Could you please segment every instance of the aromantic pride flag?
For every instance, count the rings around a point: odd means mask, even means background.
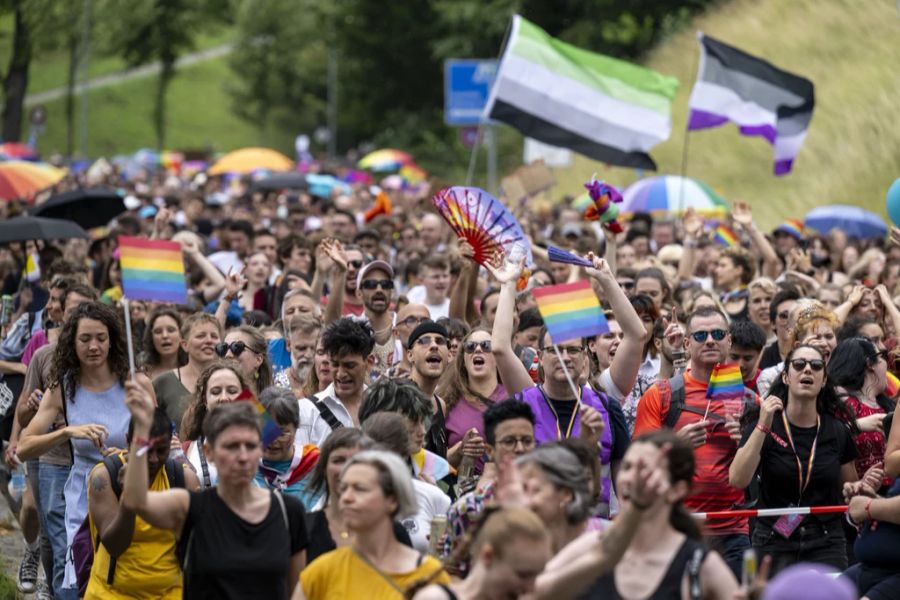
[[[130,300],[152,300],[170,303],[187,304],[187,291],[181,245],[177,242],[120,236],[119,247],[123,296]]]
[[[656,166],[649,154],[650,149],[670,136],[671,129],[671,104],[679,84],[677,79],[630,63],[585,50],[553,38],[540,28],[515,14],[511,30],[484,113],[484,118],[500,121],[515,127],[524,135],[552,145],[568,148],[607,164],[654,170]]]
[[[609,331],[609,326],[598,299],[589,282],[584,279],[577,282],[534,288],[532,292],[551,338],[554,344],[570,340],[598,335]]]
[[[763,136],[774,148],[774,175],[782,175],[789,172],[806,136],[814,107],[814,85],[807,79],[780,69],[768,62],[700,33],[699,38],[701,53],[698,77],[689,101],[689,130],[717,127],[729,121],[735,122],[742,134]]]

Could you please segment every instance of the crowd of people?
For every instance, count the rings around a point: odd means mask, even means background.
[[[430,205],[428,188],[341,186],[332,190],[260,192],[244,180],[145,173],[126,182],[111,173],[105,183],[122,188],[130,208],[88,239],[34,240],[0,247],[2,291],[12,297],[0,344],[0,396],[9,396],[3,421],[8,469],[28,473],[18,517],[26,546],[18,572],[19,590],[43,598],[414,598],[421,600],[517,598],[592,599],[900,598],[900,501],[900,426],[892,422],[900,370],[900,229],[887,240],[850,240],[842,231],[808,232],[792,220],[767,233],[756,226],[750,206],[739,202],[722,218],[738,232],[736,245],[721,244],[702,215],[631,215],[620,234],[585,219],[568,197],[555,204],[516,204],[534,264],[499,254],[480,266],[468,241],[456,238]],[[123,298],[119,235],[178,241],[183,251],[189,302],[177,305]],[[588,280],[604,309],[609,330],[589,338],[552,340],[533,294],[535,287]],[[707,392],[716,367],[738,364],[745,388],[738,406]],[[739,510],[844,506],[831,512],[749,517]],[[549,261],[550,244],[586,258],[592,267]],[[259,405],[278,427],[279,437],[264,440]],[[388,194],[392,211],[373,210],[376,194]],[[133,339],[126,339],[123,310],[129,311]],[[129,347],[133,348],[137,370],[130,372]],[[22,208],[7,202],[4,217]]]

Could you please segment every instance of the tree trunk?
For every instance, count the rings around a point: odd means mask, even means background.
[[[66,88],[65,105],[66,127],[67,136],[66,141],[66,157],[71,160],[74,153],[75,137],[75,90],[78,71],[78,49],[79,41],[77,35],[73,34],[69,36],[69,57],[68,76]]]
[[[24,107],[24,98],[27,90],[28,72],[31,55],[31,45],[28,27],[23,14],[22,1],[16,2],[15,17],[15,26],[12,51],[8,71],[3,83],[5,99],[3,110],[0,119],[2,123],[2,137],[4,141],[17,141],[21,138]]]

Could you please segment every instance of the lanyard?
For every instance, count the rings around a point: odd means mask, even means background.
[[[804,478],[802,464],[793,441],[790,426],[785,415],[786,411],[781,411],[782,420],[785,427],[787,438],[790,446],[793,451],[797,465],[798,471],[798,485],[800,493],[800,498],[798,498],[798,502],[807,488],[811,480],[812,473],[817,447],[817,440],[820,429],[820,419],[817,414],[816,434],[811,447],[805,480]]]
[[[541,386],[537,386],[550,410],[554,416],[557,434],[557,439],[563,439],[562,432],[560,427],[559,416],[548,397]],[[576,403],[565,432],[565,439],[570,437],[579,411],[581,400],[580,398],[576,398]]]

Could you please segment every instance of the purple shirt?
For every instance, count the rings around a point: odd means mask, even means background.
[[[35,351],[48,343],[48,337],[43,329],[40,329],[33,334],[26,345],[21,359],[21,363],[26,366],[29,364]]]
[[[448,448],[452,447],[462,440],[466,432],[473,428],[477,430],[480,436],[485,439],[485,432],[483,418],[483,413],[486,408],[477,408],[463,399],[458,402],[448,413],[445,425],[448,438]],[[498,384],[494,391],[490,396],[490,400],[496,402],[507,398],[508,394],[502,384]],[[480,474],[483,470],[484,464],[484,457],[477,459],[475,466],[476,472]]]

